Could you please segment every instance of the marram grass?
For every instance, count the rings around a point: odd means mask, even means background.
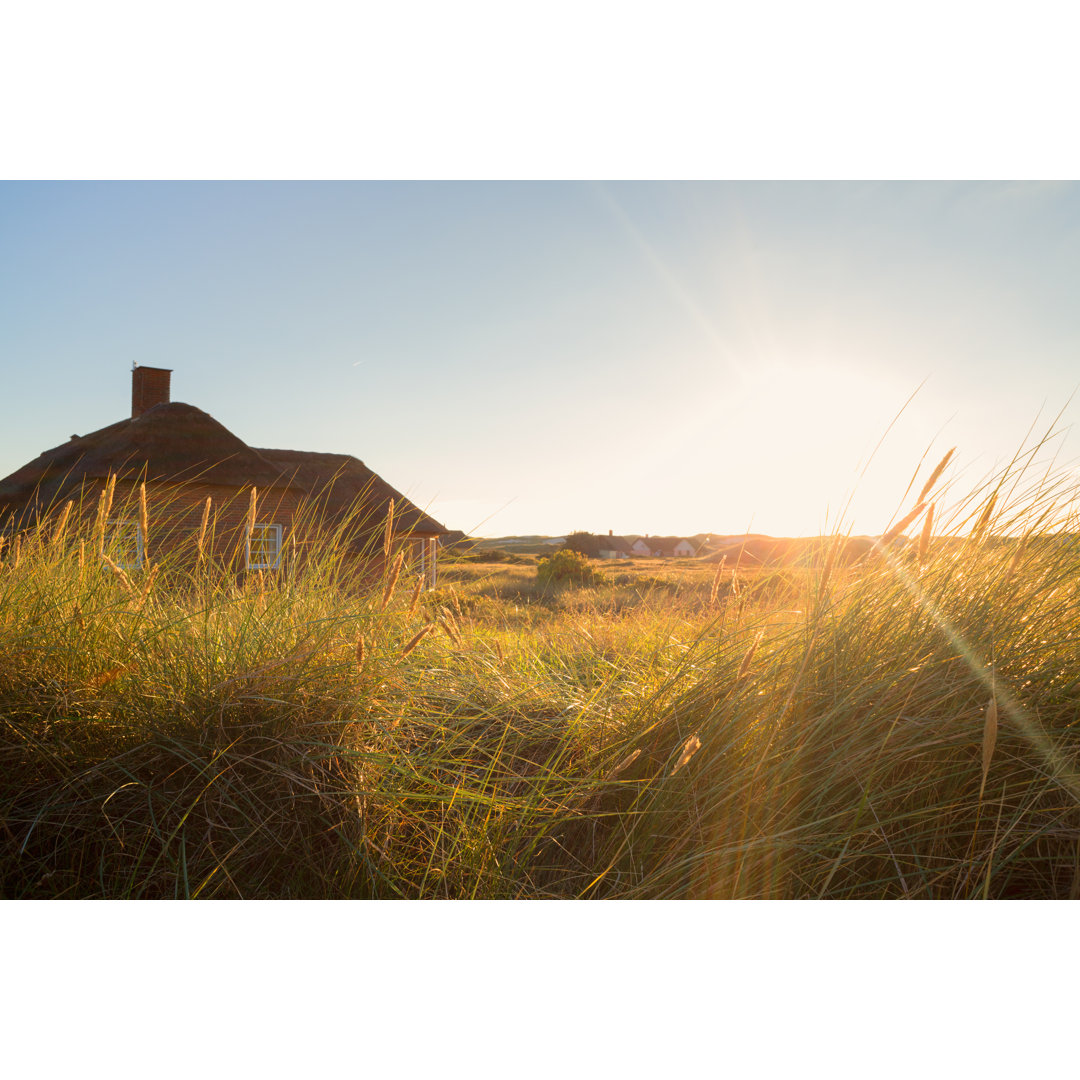
[[[124,567],[107,542],[108,493],[95,516],[61,508],[37,529],[0,547],[0,887],[4,898],[1076,898],[1080,893],[1080,556],[1069,488],[1054,477],[1030,480],[1032,454],[949,506],[937,490],[948,454],[913,505],[934,501],[935,535],[882,546],[853,565],[839,558],[842,536],[823,540],[810,564],[771,573],[705,565],[674,577],[625,580],[608,570],[598,585],[555,588],[500,570],[459,572],[449,564],[436,591],[395,590],[402,567],[395,558],[381,581],[351,574],[339,529],[266,575],[243,576],[209,554],[210,510],[184,556],[155,542],[152,566]],[[374,541],[389,556],[389,534]]]

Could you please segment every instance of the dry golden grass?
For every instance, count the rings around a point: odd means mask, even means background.
[[[237,578],[235,565],[160,555],[142,578],[45,529],[20,538],[22,565],[0,570],[0,740],[6,774],[0,789],[0,894],[5,896],[486,897],[1063,897],[1080,892],[1074,825],[1080,801],[1076,726],[1080,573],[1070,539],[1023,519],[998,482],[1000,520],[1021,522],[1024,539],[976,545],[938,535],[933,558],[914,544],[851,564],[842,536],[810,542],[783,567],[744,568],[692,559],[596,562],[602,580],[590,586],[538,588],[536,562],[446,562],[436,591],[395,590],[398,558],[379,582],[358,585],[326,549],[311,563],[288,551],[279,572]],[[988,520],[989,484],[960,508],[963,523]],[[935,498],[934,528],[955,521]]]
[[[992,696],[987,706],[986,711],[982,748],[982,772],[979,796],[980,802],[982,799],[991,763],[996,744],[998,732],[998,710],[996,697]]]
[[[931,503],[928,509],[920,537],[917,558],[920,565],[924,567],[928,561],[931,546],[932,530],[934,518],[935,504]]]

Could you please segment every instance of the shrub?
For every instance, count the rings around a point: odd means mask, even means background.
[[[567,547],[556,552],[552,556],[541,559],[537,566],[537,581],[541,584],[569,584],[592,585],[599,583],[602,577],[593,567],[587,557]]]

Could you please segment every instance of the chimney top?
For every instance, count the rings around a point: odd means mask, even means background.
[[[170,382],[172,369],[164,369],[134,364],[132,371],[132,418],[136,418],[149,409],[159,404],[170,403]]]

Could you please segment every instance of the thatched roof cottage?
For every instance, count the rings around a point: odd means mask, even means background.
[[[138,564],[145,550],[138,522],[128,519],[132,496],[138,484],[145,481],[156,543],[180,544],[199,526],[208,497],[214,506],[218,547],[232,545],[248,514],[251,488],[257,491],[256,526],[244,558],[248,568],[272,569],[279,564],[285,541],[302,542],[320,527],[344,527],[350,549],[361,557],[379,547],[392,500],[394,542],[409,549],[430,583],[434,582],[437,539],[448,531],[361,462],[351,455],[250,447],[211,416],[190,404],[170,401],[170,369],[136,366],[132,376],[132,415],[88,435],[76,436],[44,453],[0,481],[0,527],[25,528],[70,498],[91,509],[111,476],[116,476],[112,527],[132,536],[130,560]]]

